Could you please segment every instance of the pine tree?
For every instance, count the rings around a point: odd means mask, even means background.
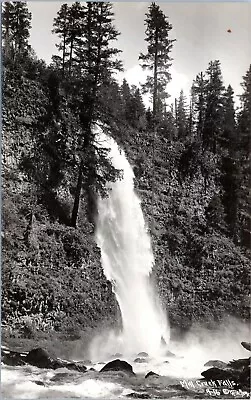
[[[122,70],[122,63],[115,57],[121,52],[116,48],[111,46],[111,42],[117,39],[119,33],[113,25],[113,13],[111,3],[97,2],[88,2],[82,13],[82,17],[84,20],[82,36],[78,40],[75,50],[75,61],[74,74],[77,84],[77,94],[75,100],[76,101],[83,132],[83,136],[80,142],[81,144],[78,151],[79,161],[79,171],[72,216],[72,226],[76,226],[82,186],[84,185],[88,194],[96,184],[96,160],[94,142],[95,144],[95,138],[91,128],[100,116],[99,97],[101,85],[108,85],[112,80],[112,73]]]
[[[68,26],[68,17],[69,7],[67,4],[63,4],[58,12],[53,24],[54,28],[51,33],[56,33],[62,41],[58,44],[56,44],[56,48],[57,47],[59,51],[62,51],[62,58],[58,56],[53,56],[53,59],[58,62],[59,61],[59,59],[62,64],[62,74],[64,77],[65,70],[66,58],[67,52],[66,47],[66,40],[68,32],[69,27]]]
[[[141,53],[138,60],[142,61],[141,67],[152,72],[147,78],[147,80],[143,87],[144,92],[148,92],[152,95],[153,109],[153,118],[155,119],[160,116],[163,111],[163,105],[165,98],[169,96],[166,91],[166,86],[171,79],[171,76],[169,71],[171,64],[171,60],[170,53],[172,49],[174,40],[169,39],[169,32],[171,31],[172,27],[167,18],[157,4],[153,2],[149,7],[148,12],[145,19],[146,31],[145,30],[146,37],[145,39],[148,45],[146,54]]]
[[[78,2],[74,2],[70,7],[68,4],[63,4],[57,14],[57,16],[54,20],[52,33],[58,34],[60,41],[56,46],[62,55],[60,56],[53,56],[52,59],[57,65],[61,65],[62,73],[64,78],[67,69],[68,75],[71,75],[73,61],[74,55],[74,50],[77,43],[83,33],[84,15],[84,11],[85,7]]]
[[[3,24],[2,31],[3,38],[4,44],[4,50],[5,58],[9,59],[14,62],[19,61],[28,55],[30,48],[28,41],[30,35],[29,31],[31,27],[31,14],[28,10],[26,2],[5,2],[3,7],[2,24]]]
[[[237,137],[234,102],[234,92],[231,86],[229,85],[224,95],[223,125],[222,135],[219,142],[222,150],[222,179],[221,179],[223,187],[223,203],[225,210],[227,224],[229,228],[230,236],[238,243],[238,234],[239,230],[238,223],[238,203],[240,179],[238,157]]]
[[[243,78],[242,86],[243,88],[243,93],[240,97],[241,101],[241,109],[238,118],[238,125],[237,129],[238,135],[239,160],[241,179],[239,205],[239,218],[241,226],[241,243],[250,249],[251,233],[251,217],[250,206],[251,202],[250,193],[250,150],[251,128],[251,64],[249,69]]]
[[[195,135],[196,131],[196,95],[194,87],[194,85],[192,85],[190,95],[189,115],[188,122],[188,127],[189,137],[191,138]]]
[[[202,138],[202,136],[204,128],[205,119],[206,103],[206,99],[207,81],[203,72],[201,72],[201,73],[197,75],[195,81],[194,79],[192,87],[194,98],[194,108],[195,112],[196,128],[197,133],[200,138]]]
[[[206,102],[205,115],[204,126],[202,134],[203,143],[203,147],[213,152],[213,153],[217,153],[220,137],[222,133],[223,109],[223,94],[224,90],[223,81],[220,65],[220,62],[217,60],[213,62],[210,62],[207,70],[206,71],[207,82],[206,89]]]
[[[178,136],[179,139],[183,139],[187,136],[188,130],[188,126],[187,109],[186,98],[185,98],[183,90],[181,90],[180,95],[178,100],[176,116],[176,124],[177,128]]]

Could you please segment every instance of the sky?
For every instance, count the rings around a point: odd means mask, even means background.
[[[217,59],[221,62],[224,81],[225,85],[231,84],[234,89],[236,96],[242,92],[240,84],[251,62],[251,2],[211,2],[207,1],[193,2],[157,2],[173,27],[170,35],[170,39],[176,39],[171,55],[173,59],[173,64],[171,68],[172,80],[166,88],[171,96],[170,103],[179,95],[181,88],[188,96],[193,79],[198,73],[206,70],[209,62]],[[125,72],[117,78],[120,82],[124,76],[131,85],[144,81],[146,73],[141,70],[138,60],[139,53],[146,51],[144,18],[150,3],[136,2],[113,2],[115,15],[114,24],[121,33],[117,42],[117,47],[122,50],[121,57],[124,63]],[[30,41],[38,56],[49,63],[52,54],[58,54],[55,45],[57,40],[56,36],[51,34],[53,20],[63,2],[49,1],[32,1],[27,3],[33,17]],[[228,29],[231,29],[231,33],[227,33]]]

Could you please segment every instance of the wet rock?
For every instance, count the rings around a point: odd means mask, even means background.
[[[144,358],[137,357],[138,358],[134,359],[134,362],[137,363],[145,363],[148,361]]]
[[[107,363],[100,371],[100,373],[104,372],[113,371],[121,371],[126,372],[126,373],[135,375],[134,373],[131,365],[125,361],[123,360],[117,359]]]
[[[251,351],[251,343],[247,342],[241,342],[241,344],[246,350]]]
[[[127,394],[126,397],[140,399],[149,399],[152,397],[147,393],[142,393],[132,392],[134,393]]]
[[[250,365],[250,362],[251,358],[246,358],[244,359],[239,359],[231,361],[227,364],[227,367],[235,370],[239,370],[241,371],[247,367],[251,366]]]
[[[44,382],[40,381],[33,381],[34,383],[40,386],[45,386]]]
[[[209,360],[208,362],[204,364],[204,366],[213,367],[214,367],[218,368],[223,369],[227,367],[227,363],[224,362],[219,360]]]
[[[231,370],[223,369],[213,367],[201,373],[201,374],[207,381],[212,380],[216,381],[217,380],[234,380],[235,377],[232,371]]]
[[[26,356],[21,354],[17,352],[12,351],[7,349],[1,349],[1,360],[5,365],[14,366],[21,366],[26,364],[25,359]]]
[[[144,352],[141,352],[136,355],[139,357],[149,357],[148,353]]]
[[[53,369],[55,370],[61,368],[67,368],[67,369],[76,371],[81,372],[86,372],[87,369],[85,365],[84,366],[82,362],[73,362],[56,359],[51,358],[45,350],[41,348],[37,348],[30,351],[25,358],[25,361],[29,364],[35,366],[39,368]]]
[[[47,350],[45,350],[41,348],[37,348],[32,350],[27,354],[26,358],[26,362],[30,364],[39,368],[55,369],[53,365],[53,362],[46,351]]]
[[[63,367],[67,368],[67,369],[76,371],[81,372],[86,372],[87,368],[86,366],[81,363],[76,363],[72,362],[68,363],[66,361],[63,365]]]
[[[156,373],[152,371],[151,371],[146,374],[145,379],[149,378],[150,377],[159,377],[159,374]]]

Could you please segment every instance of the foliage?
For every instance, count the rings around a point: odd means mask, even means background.
[[[157,4],[154,1],[149,7],[148,12],[146,15],[145,23],[146,27],[146,40],[148,44],[146,54],[141,53],[138,60],[142,61],[141,67],[150,71],[152,74],[147,77],[147,80],[143,87],[144,92],[148,92],[151,94],[153,103],[153,117],[156,118],[163,114],[164,99],[168,96],[166,92],[166,86],[171,78],[169,70],[172,60],[170,56],[170,53],[172,49],[174,40],[169,39],[169,32],[171,31],[172,27],[167,18]]]

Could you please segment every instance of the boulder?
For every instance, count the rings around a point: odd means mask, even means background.
[[[145,363],[148,361],[144,358],[137,357],[138,358],[134,359],[134,362],[137,363]]]
[[[227,363],[224,362],[219,360],[209,360],[208,362],[204,364],[204,366],[213,367],[214,367],[218,368],[223,369],[227,367]]]
[[[34,383],[40,386],[45,386],[45,383],[41,381],[33,381]]]
[[[215,381],[218,380],[225,380],[229,379],[230,380],[234,380],[235,377],[232,371],[227,369],[222,369],[213,367],[201,373],[201,374],[207,381],[211,380]]]
[[[86,372],[87,368],[86,366],[79,362],[63,362],[62,368],[63,367],[64,367],[70,370],[72,370],[80,372]]]
[[[144,358],[149,357],[148,353],[144,352],[143,352],[141,352],[137,354],[137,357],[146,357]]]
[[[55,362],[53,366],[53,361],[49,356],[46,350],[45,350],[41,348],[38,348],[31,350],[27,355],[25,359],[27,363],[28,363],[39,368],[54,369],[58,368],[57,367],[55,364]]]
[[[246,358],[244,359],[239,359],[231,361],[227,364],[227,367],[232,369],[241,371],[247,367],[251,366],[250,365],[250,358]]]
[[[56,359],[51,358],[45,350],[41,348],[37,348],[30,351],[25,358],[25,361],[29,364],[35,366],[39,368],[53,369],[55,370],[61,368],[67,368],[67,369],[76,371],[81,372],[86,372],[87,369],[85,365],[84,366],[82,362],[73,362]]]
[[[1,360],[5,365],[14,366],[21,366],[26,364],[25,359],[26,356],[24,356],[21,354],[20,353],[5,349],[1,349]]]
[[[251,351],[251,343],[249,342],[241,342],[241,344],[246,350]]]
[[[159,377],[159,374],[156,373],[152,371],[151,371],[146,374],[145,379],[149,378],[150,377]]]
[[[107,363],[100,371],[100,373],[104,372],[113,371],[121,371],[126,373],[135,375],[133,371],[132,366],[124,360],[116,359],[112,361]]]
[[[141,393],[133,392],[131,393],[126,395],[126,397],[140,399],[150,399],[151,397],[151,395],[147,393]]]

